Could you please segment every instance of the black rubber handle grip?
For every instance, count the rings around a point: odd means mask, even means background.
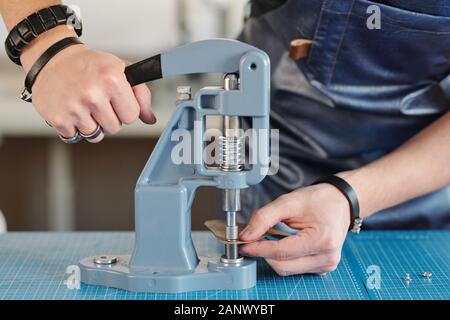
[[[135,86],[144,83],[162,78],[161,54],[154,56],[145,60],[138,62],[129,66],[125,70],[125,74],[131,86]]]

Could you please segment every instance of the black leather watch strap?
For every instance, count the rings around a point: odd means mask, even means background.
[[[70,7],[63,5],[57,5],[42,9],[37,12],[32,14],[17,24],[10,32],[5,42],[5,47],[8,57],[16,64],[21,65],[20,56],[25,47],[41,34],[57,26],[67,24],[73,25],[78,36],[81,36],[82,32],[82,23]]]
[[[362,220],[359,215],[360,209],[359,203],[356,192],[354,190],[345,180],[337,176],[333,175],[331,176],[323,177],[314,182],[313,185],[324,183],[332,185],[338,189],[346,198],[348,201],[350,206],[350,210],[351,220],[349,230],[358,234],[362,225]]]
[[[37,77],[42,70],[53,57],[58,53],[68,47],[73,45],[82,44],[79,38],[75,37],[69,37],[63,39],[56,43],[46,50],[34,64],[28,73],[25,80],[25,87],[21,95],[21,99],[27,102],[32,102],[32,87]]]

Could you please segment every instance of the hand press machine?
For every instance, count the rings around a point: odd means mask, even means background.
[[[234,40],[207,40],[186,45],[127,67],[125,72],[130,83],[134,85],[172,76],[205,73],[224,73],[224,84],[220,87],[207,87],[198,91],[192,100],[189,91],[181,92],[175,112],[159,140],[137,183],[135,191],[135,245],[132,255],[113,256],[107,255],[84,258],[79,264],[82,283],[119,288],[131,291],[172,293],[201,290],[240,289],[250,288],[256,284],[256,260],[240,257],[237,242],[238,232],[236,217],[240,209],[240,190],[261,182],[269,171],[270,59],[262,50]],[[226,233],[225,254],[212,257],[198,257],[191,236],[191,208],[195,195],[196,189],[205,186],[222,189],[222,208],[226,215]],[[209,166],[205,163],[203,153],[205,142],[203,138],[207,116],[221,116],[223,120],[223,133],[219,140],[219,166]],[[192,153],[197,160],[192,164],[176,164],[171,161],[171,152],[178,141],[172,141],[171,136],[176,129],[184,129],[193,134]],[[240,123],[243,117],[248,118],[252,128],[258,133],[253,136],[252,144],[258,148],[258,158],[250,165],[245,165],[245,145]]]

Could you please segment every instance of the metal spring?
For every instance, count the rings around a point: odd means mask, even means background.
[[[221,136],[219,139],[219,147],[220,157],[219,161],[222,171],[239,171],[243,170],[244,166],[244,160],[243,156],[244,152],[244,142],[242,137],[227,137]]]

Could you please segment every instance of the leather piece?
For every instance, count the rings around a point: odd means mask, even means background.
[[[209,220],[204,223],[206,227],[210,230],[219,241],[225,244],[246,244],[255,242],[263,239],[267,237],[286,237],[292,235],[273,228],[269,229],[266,234],[258,239],[251,241],[241,241],[243,240],[230,241],[226,239],[225,232],[226,225],[225,221],[218,219]],[[239,224],[238,225],[239,230],[243,230],[245,227],[245,225]]]
[[[289,52],[289,57],[293,60],[298,60],[307,58],[309,54],[310,49],[312,45],[312,41],[308,39],[296,39],[291,42]]]

